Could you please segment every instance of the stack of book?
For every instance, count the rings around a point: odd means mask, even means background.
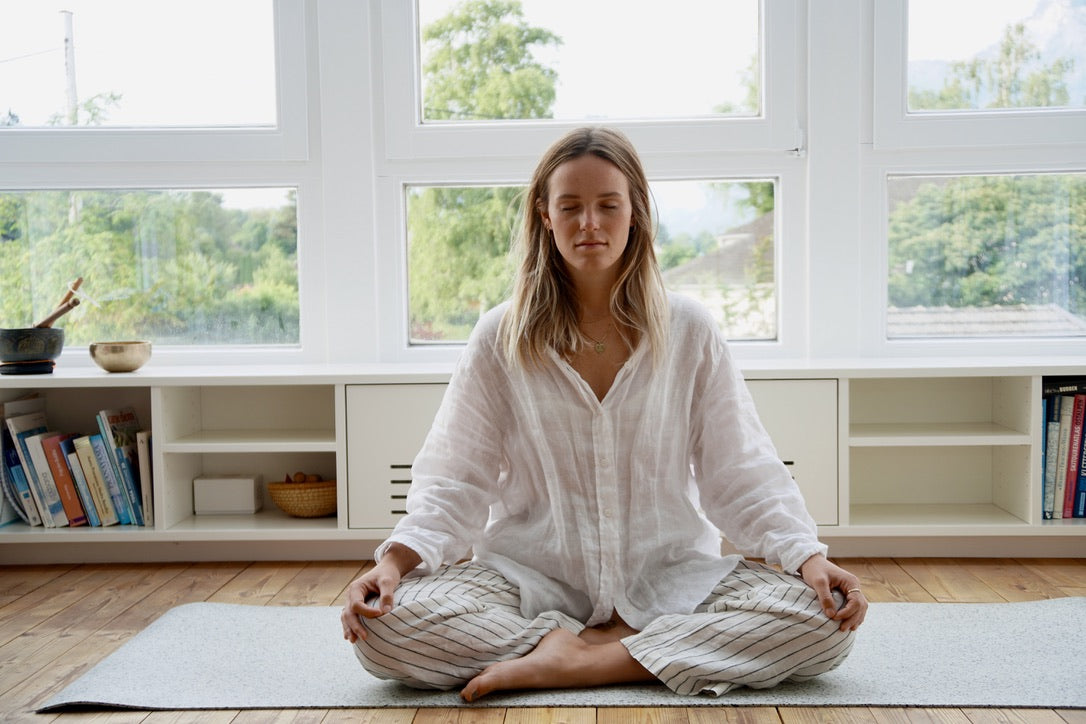
[[[1086,378],[1044,378],[1042,386],[1043,411],[1044,415],[1042,464],[1043,468],[1043,491],[1042,514],[1044,519],[1081,518],[1086,517],[1086,444],[1084,440],[1084,418],[1086,414]]]
[[[0,525],[21,520],[29,526],[61,527],[128,525],[141,526],[153,524],[151,485],[150,431],[142,428],[134,409],[130,407],[100,410],[96,416],[97,431],[87,434],[52,429],[47,418],[44,398],[33,396],[0,404],[0,480],[4,493],[0,501]]]

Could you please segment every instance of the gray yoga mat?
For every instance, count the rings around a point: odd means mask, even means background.
[[[787,683],[770,690],[741,689],[718,698],[677,696],[660,685],[621,686],[584,690],[549,690],[495,694],[469,706],[498,707],[715,706],[921,706],[1086,708],[1086,597],[1020,603],[970,604],[873,603],[850,657],[837,669],[807,683]],[[338,608],[253,606],[197,603],[175,607],[39,708],[41,712],[83,705],[97,708],[182,709],[445,707],[465,706],[455,692],[422,692],[372,678],[359,666],[350,646],[342,639]]]

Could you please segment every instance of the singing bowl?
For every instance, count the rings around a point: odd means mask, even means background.
[[[32,328],[0,329],[0,362],[6,363],[54,360],[61,354],[64,343],[64,333],[62,328],[44,327],[30,327]]]
[[[108,372],[130,372],[138,369],[151,357],[151,343],[147,341],[117,341],[92,343],[89,348],[91,357],[97,365]]]

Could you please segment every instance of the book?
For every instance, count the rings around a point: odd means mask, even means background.
[[[1060,416],[1057,445],[1057,455],[1054,474],[1055,481],[1052,514],[1053,519],[1063,519],[1063,503],[1065,495],[1067,462],[1070,443],[1071,420],[1074,412],[1074,395],[1060,395]]]
[[[1071,422],[1067,464],[1065,474],[1065,492],[1063,504],[1063,518],[1074,518],[1075,499],[1078,484],[1083,428],[1083,418],[1086,411],[1086,393],[1075,394]]]
[[[89,438],[97,468],[104,482],[120,524],[125,525],[132,524],[133,520],[121,488],[121,484],[109,459],[107,451],[108,445],[100,434],[91,434]]]
[[[78,435],[74,435],[61,440],[60,449],[65,458],[87,519],[88,526],[99,527],[101,522],[97,514],[97,507],[90,491],[89,484],[84,473],[76,451],[74,442]]]
[[[154,520],[153,501],[151,445],[151,430],[142,430],[137,433],[137,454],[139,462],[139,477],[141,488],[141,497],[143,505],[143,516],[146,525],[153,525]]]
[[[31,494],[28,481],[17,453],[13,439],[6,425],[0,425],[0,449],[2,449],[2,460],[7,476],[5,483],[5,494],[9,493],[7,486],[10,485],[14,498],[13,511],[29,525],[34,526],[41,526],[42,522]]]
[[[34,467],[34,473],[37,478],[39,489],[52,522],[53,527],[68,527],[68,521],[58,487],[53,479],[52,470],[46,457],[42,442],[45,438],[54,436],[59,433],[46,429],[46,431],[28,435],[24,439],[28,453]]]
[[[132,462],[136,456],[136,434],[142,428],[133,407],[127,406],[122,408],[99,410],[97,420],[101,437],[107,444],[107,453],[121,489],[124,503],[127,507],[127,512],[132,524],[140,525],[144,523],[137,467],[133,467]]]
[[[105,481],[100,472],[91,444],[90,436],[83,436],[75,439],[73,445],[95,504],[101,526],[111,526],[119,523],[119,518],[114,506]]]
[[[39,478],[26,441],[26,437],[47,432],[45,412],[40,411],[7,418],[5,422],[10,432],[30,489],[34,503],[44,527],[56,527],[43,491],[40,485]]]
[[[61,449],[61,442],[70,438],[72,434],[57,434],[42,438],[41,444],[64,510],[70,528],[86,525],[88,521],[66,458]]]
[[[1053,518],[1055,491],[1055,479],[1059,436],[1060,414],[1060,396],[1044,398],[1046,419],[1045,426],[1045,446],[1043,451],[1044,465],[1042,517],[1047,520]]]
[[[1079,475],[1076,487],[1076,494],[1073,512],[1073,517],[1080,518],[1086,517],[1086,422],[1084,422],[1084,427],[1080,444],[1081,454],[1080,453]]]

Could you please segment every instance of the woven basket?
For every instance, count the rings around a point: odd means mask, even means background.
[[[307,518],[330,516],[337,511],[336,481],[303,482],[268,482],[268,488],[271,499],[278,507],[291,516]]]

